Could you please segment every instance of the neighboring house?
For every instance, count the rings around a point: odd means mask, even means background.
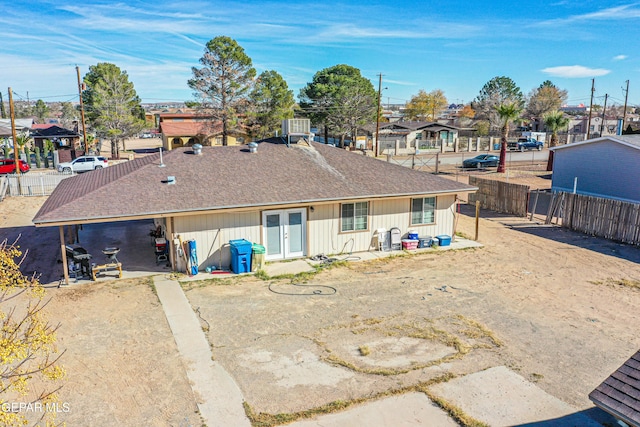
[[[376,229],[398,227],[405,235],[410,228],[423,236],[452,235],[454,231],[456,200],[476,191],[476,187],[318,143],[283,144],[281,137],[259,142],[255,154],[245,146],[203,147],[200,155],[185,147],[166,152],[160,165],[160,152],[62,181],[32,220],[37,227],[75,225],[91,222],[110,222],[152,218],[160,224],[171,245],[170,258],[174,269],[184,270],[184,262],[176,253],[178,239],[196,241],[199,266],[219,265],[226,267],[230,262],[229,240],[242,238],[266,246],[266,260],[279,260],[323,254],[367,251],[376,248]]]
[[[58,153],[58,158],[59,162],[68,162],[85,153],[81,146],[81,135],[77,132],[54,125],[42,128],[38,128],[32,131],[31,135],[34,140],[34,145],[43,152],[46,139],[54,143],[54,146]]]
[[[34,122],[33,118],[18,118],[14,120],[14,124],[17,132],[26,131],[30,130]],[[11,129],[12,127],[11,119],[0,119],[0,126],[5,127]]]
[[[204,146],[222,145],[222,123],[209,116],[187,113],[170,113],[168,114],[160,114],[159,119],[159,126],[163,142],[163,148],[168,151],[176,148],[188,146],[198,143]],[[232,132],[227,137],[227,141],[228,145],[237,145],[249,142],[248,136],[237,132]]]
[[[0,125],[0,137],[5,138],[7,137],[10,138],[12,137],[12,129],[9,127],[7,127]]]
[[[635,203],[640,203],[640,140],[640,135],[626,135],[622,136],[607,136],[550,148],[553,153],[552,191],[573,192],[575,184],[576,193],[605,198],[615,199]]]
[[[589,133],[590,138],[594,138],[602,136],[614,136],[620,133],[620,127],[623,121],[614,117],[607,117],[603,120],[602,116],[593,114],[590,123],[588,116],[583,116],[576,118],[572,118],[568,126],[568,133],[571,135],[585,135]]]
[[[600,385],[589,394],[589,398],[595,405],[629,426],[636,427],[640,427],[640,351],[638,351]]]
[[[59,124],[57,123],[46,123],[40,124],[37,123],[33,124],[31,129],[34,130],[38,130],[47,129],[53,126],[55,126]]]
[[[394,122],[379,123],[378,153],[384,153],[385,150],[405,149],[412,148],[424,149],[439,146],[444,142],[446,144],[453,142],[458,135],[458,128],[453,126],[437,122],[413,122],[398,121]],[[375,125],[368,125],[365,130],[371,134],[371,137],[375,139]]]

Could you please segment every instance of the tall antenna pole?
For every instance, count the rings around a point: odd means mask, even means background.
[[[625,127],[626,118],[627,110],[628,93],[629,89],[629,80],[626,81],[625,98],[623,114],[622,128],[620,131],[620,135],[622,135],[624,131]]]
[[[593,104],[593,98],[595,90],[595,79],[592,79],[591,98],[590,103],[589,114],[586,138],[587,140],[590,139],[591,123]]]
[[[85,155],[88,151],[87,140],[87,134],[85,124],[85,117],[83,101],[82,93],[84,84],[80,81],[80,71],[78,66],[76,66],[78,86],[79,96],[81,115],[81,119],[83,135],[84,149]]]
[[[608,98],[608,94],[605,94],[605,98],[604,103],[602,117],[602,122],[600,136],[603,134],[606,126],[606,107]]]
[[[373,148],[374,150],[374,157],[377,157],[378,153],[379,136],[380,114],[381,104],[380,106],[381,98],[381,89],[382,79],[382,75],[380,72],[379,77],[379,83],[377,101],[377,107],[376,128],[376,132],[374,144]]]
[[[8,90],[9,101],[10,113],[11,126],[13,142],[15,171],[16,175],[20,175],[20,169],[19,148],[17,142],[17,134],[15,124],[15,114],[11,87],[9,87]]]

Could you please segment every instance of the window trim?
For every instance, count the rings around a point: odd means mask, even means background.
[[[410,225],[413,226],[428,225],[432,225],[436,224],[437,196],[430,196],[428,197],[419,197],[410,199]],[[415,200],[421,200],[422,204],[422,211],[421,209],[422,216],[422,220],[424,220],[424,216],[425,212],[424,208],[426,199],[433,199],[433,218],[432,222],[419,222],[415,223],[414,220],[414,204],[413,206]]]
[[[369,201],[356,201],[352,202],[340,203],[340,211],[339,216],[340,220],[339,229],[339,233],[344,233],[365,232],[369,231],[370,223],[370,207],[371,205]],[[363,229],[356,229],[356,205],[360,203],[366,203],[366,213],[365,217],[366,221],[366,227]],[[347,230],[343,229],[344,222],[343,221],[343,208],[347,205],[353,205],[353,229]]]

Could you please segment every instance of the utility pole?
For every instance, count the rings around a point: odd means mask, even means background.
[[[16,175],[20,175],[20,165],[19,152],[17,142],[17,134],[15,124],[15,116],[13,100],[12,95],[12,90],[9,86],[8,91],[9,99],[10,115],[12,135],[13,140],[14,156],[14,161],[16,172],[15,170]]]
[[[377,102],[377,107],[376,128],[376,132],[373,149],[374,153],[374,157],[377,157],[378,153],[379,137],[379,132],[381,108],[380,109],[381,95],[382,75],[380,72],[379,77],[379,82]]]
[[[1,118],[5,119],[6,117],[5,105],[4,104],[2,93],[0,91],[0,110]]]
[[[606,107],[608,96],[608,94],[605,94],[605,98],[604,103],[602,117],[602,123],[600,131],[600,135],[601,137],[604,132],[606,124]]]
[[[595,79],[592,79],[591,98],[590,103],[589,114],[586,138],[587,140],[590,139],[591,123],[593,104],[593,98],[595,90]]]
[[[629,80],[626,81],[625,98],[623,114],[622,128],[620,131],[620,135],[622,135],[624,131],[625,127],[626,118],[627,110],[628,95],[629,87]]]
[[[83,135],[84,153],[86,154],[88,150],[87,141],[87,134],[85,124],[85,117],[83,101],[82,93],[84,84],[80,81],[80,71],[78,66],[76,66],[78,85],[79,96],[81,115],[81,119]]]

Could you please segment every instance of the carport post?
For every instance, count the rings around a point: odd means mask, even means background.
[[[63,262],[63,266],[64,278],[65,285],[69,285],[69,281],[68,266],[67,262],[66,253],[64,234],[64,226],[60,224],[59,229],[60,238],[61,246],[61,253]]]

